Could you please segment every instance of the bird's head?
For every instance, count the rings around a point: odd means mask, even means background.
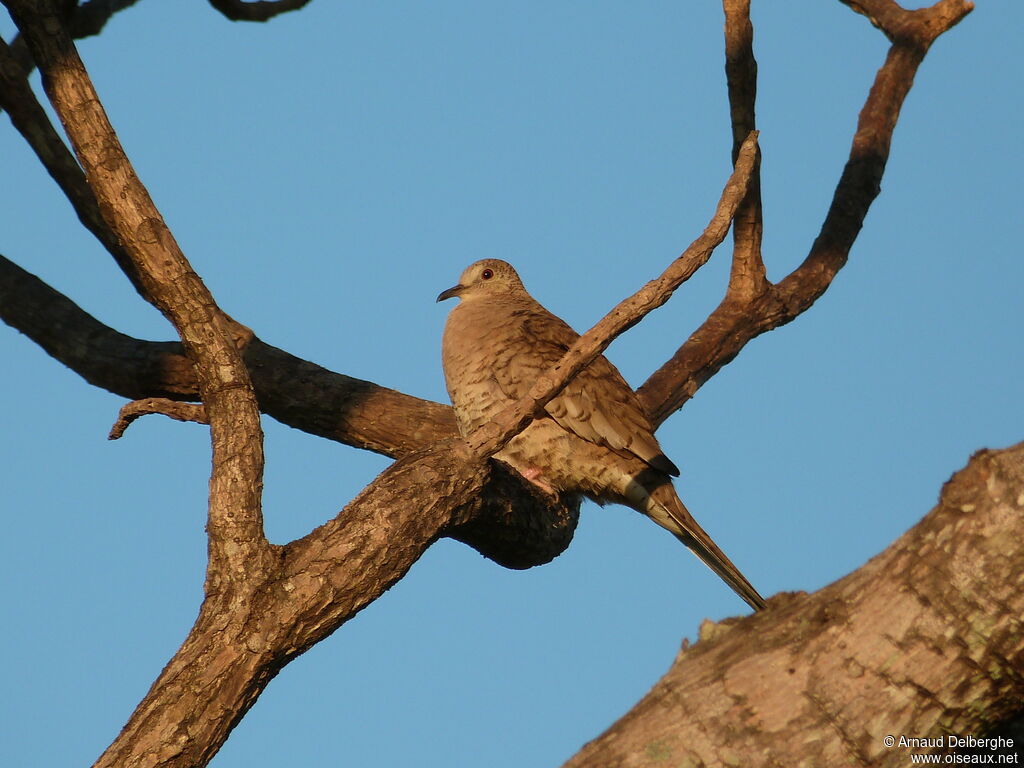
[[[506,262],[496,259],[484,259],[474,263],[465,269],[456,285],[440,293],[437,298],[438,302],[454,297],[459,297],[464,300],[487,297],[503,293],[519,292],[524,290],[521,280],[513,267]]]

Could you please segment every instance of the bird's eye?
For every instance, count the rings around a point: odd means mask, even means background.
[[[481,274],[481,279],[488,280],[492,278],[494,274],[492,270],[488,268],[483,270]]]

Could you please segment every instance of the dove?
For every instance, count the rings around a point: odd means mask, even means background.
[[[640,512],[673,534],[756,611],[765,608],[765,600],[690,515],[675,491],[671,477],[680,475],[677,466],[662,453],[649,418],[634,392],[611,362],[601,355],[581,371],[545,408],[544,412],[494,456],[549,493],[578,493],[600,504],[619,503]],[[526,290],[513,266],[499,259],[484,259],[468,266],[454,286],[438,294],[437,302],[458,296],[460,302],[450,311],[443,334],[442,361],[446,383],[461,434],[466,437],[528,392],[534,381],[552,368],[579,337],[569,325],[543,307]]]

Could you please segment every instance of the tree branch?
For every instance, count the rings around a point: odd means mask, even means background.
[[[128,427],[136,420],[144,415],[161,414],[178,421],[187,422],[192,422],[208,425],[209,421],[205,408],[202,404],[188,403],[162,398],[146,398],[132,401],[121,408],[118,417],[107,438],[113,440],[120,439]]]
[[[66,9],[65,19],[74,40],[99,34],[113,15],[136,4],[139,0],[90,0],[79,6],[75,0],[64,3]],[[11,75],[16,73],[17,78],[26,81],[35,66],[26,41],[19,33],[12,41],[9,47],[9,54],[16,65],[15,69],[10,70]]]
[[[652,743],[675,765],[865,765],[894,768],[908,764],[908,750],[884,745],[886,734],[942,738],[946,733],[982,735],[1018,712],[1024,692],[1024,639],[1018,618],[1024,611],[1024,596],[1019,577],[1024,564],[1024,443],[999,451],[980,451],[944,486],[938,505],[916,526],[857,571],[815,593],[773,598],[770,611],[703,628],[701,641],[683,651],[667,674],[631,711],[565,765],[570,768],[644,765]]]
[[[974,6],[964,0],[943,0],[929,9],[906,11],[888,0],[850,3],[868,11],[872,19],[883,25],[894,42],[863,107],[849,157],[822,228],[803,264],[779,283],[752,299],[728,291],[722,302],[682,347],[637,390],[654,423],[659,424],[681,407],[715,373],[734,358],[749,341],[763,333],[790,322],[806,310],[823,294],[846,260],[872,202],[877,197],[897,118],[922,58],[936,38],[959,22]]]
[[[27,77],[32,68],[27,68],[19,61],[13,44],[9,47],[0,39],[0,108],[6,110],[13,124],[35,153],[37,157],[68,199],[80,222],[108,251],[139,292],[143,290],[131,258],[103,219],[93,192],[89,187],[81,167],[57,132],[29,84]]]
[[[736,165],[742,144],[749,134],[756,130],[755,109],[757,78],[757,64],[753,54],[753,27],[749,18],[750,0],[724,0],[726,69],[733,137],[732,161]],[[763,224],[760,185],[760,147],[758,152],[747,193],[737,209],[733,224],[734,250],[729,283],[727,291],[738,299],[749,300],[764,293],[768,286],[761,250]]]
[[[256,0],[249,2],[242,0],[209,0],[211,6],[230,20],[235,21],[265,22],[280,14],[300,9],[307,5],[310,0]]]
[[[69,32],[74,39],[79,39],[99,34],[108,22],[115,14],[136,4],[140,0],[90,0],[77,6],[69,24]]]
[[[241,351],[253,383],[261,410],[289,426],[355,447],[397,458],[440,440],[459,435],[450,406],[416,398],[369,382],[339,374],[294,356],[253,336],[241,342]],[[135,339],[104,325],[59,292],[0,255],[0,319],[25,334],[50,355],[73,370],[90,383],[131,400],[153,397],[187,400],[199,400],[198,384],[194,369],[179,342],[154,342]]]

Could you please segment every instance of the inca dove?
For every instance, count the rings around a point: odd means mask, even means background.
[[[602,355],[579,373],[546,407],[547,417],[537,419],[496,454],[530,480],[550,490],[582,493],[598,503],[617,502],[643,513],[674,534],[754,609],[765,608],[765,601],[691,516],[674,491],[670,477],[680,472],[662,452],[649,420],[633,391],[615,367]],[[444,331],[442,357],[447,386],[463,436],[468,435],[525,394],[536,379],[554,366],[578,336],[566,323],[549,312],[528,294],[514,268],[502,260],[486,259],[468,266],[455,286],[440,293],[438,301],[458,296],[462,301],[451,311]]]

